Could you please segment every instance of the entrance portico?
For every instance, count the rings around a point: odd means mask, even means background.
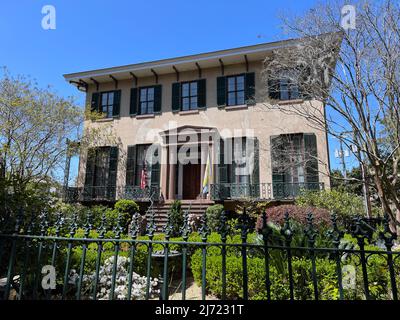
[[[207,127],[187,126],[183,126],[162,132],[161,136],[163,140],[161,166],[161,191],[165,199],[172,200],[176,199],[189,200],[204,199],[202,194],[203,184],[207,163],[209,160],[209,183],[213,183],[214,179],[215,149],[215,139],[217,132],[215,128]],[[209,198],[209,192],[206,197]]]

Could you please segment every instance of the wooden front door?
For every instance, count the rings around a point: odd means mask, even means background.
[[[201,166],[200,164],[192,164],[191,163],[183,165],[183,177],[182,182],[183,180],[182,197],[184,199],[196,199],[200,192]]]

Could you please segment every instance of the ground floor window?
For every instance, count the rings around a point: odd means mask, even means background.
[[[318,184],[319,180],[318,167],[316,136],[313,134],[307,134],[300,133],[296,134],[288,134],[271,137],[272,180],[274,187],[274,193],[283,193],[284,196],[297,195],[301,189],[315,189],[319,188]]]
[[[158,186],[160,179],[160,165],[159,158],[160,154],[159,145],[151,144],[140,144],[142,145],[129,146],[128,149],[126,184],[128,186],[142,186],[144,181],[146,186]]]

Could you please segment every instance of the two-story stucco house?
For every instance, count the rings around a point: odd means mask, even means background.
[[[287,40],[168,59],[68,74],[63,77],[86,93],[86,102],[92,111],[101,112],[103,117],[97,120],[86,120],[85,127],[112,130],[115,143],[98,144],[89,150],[83,149],[80,157],[77,198],[82,201],[114,201],[120,198],[127,198],[146,203],[152,194],[154,200],[168,204],[176,198],[186,202],[206,204],[217,202],[226,204],[236,199],[253,198],[262,200],[291,199],[302,189],[329,188],[329,168],[327,138],[326,133],[313,129],[304,118],[286,114],[265,108],[269,100],[261,94],[266,89],[261,77],[264,59],[275,49],[292,46],[298,40]],[[278,105],[287,103],[296,104],[309,103],[316,108],[324,108],[323,102],[304,98],[299,88],[289,86],[283,78],[278,84],[279,92],[271,95]],[[285,158],[285,147],[298,151],[304,158],[291,166],[290,160]],[[280,140],[280,156],[273,155],[274,146]],[[278,161],[287,162],[288,166],[275,166]],[[251,160],[250,170],[242,170]]]

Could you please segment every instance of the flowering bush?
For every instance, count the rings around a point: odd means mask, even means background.
[[[193,214],[189,214],[188,221],[188,223],[192,231],[198,231],[201,225],[201,215],[191,213]]]
[[[266,209],[267,222],[272,222],[278,225],[283,225],[286,212],[288,212],[291,219],[303,226],[305,226],[307,222],[306,219],[308,213],[312,213],[314,218],[313,224],[317,227],[321,227],[326,226],[330,224],[330,215],[328,211],[329,210],[312,207],[301,207],[294,205],[279,205],[281,206],[276,206]],[[256,230],[261,230],[263,225],[262,216],[260,215],[257,220]]]
[[[114,299],[120,300],[124,300],[128,298],[128,293],[129,265],[130,259],[122,256],[118,256],[117,261],[116,275],[114,295]],[[112,278],[114,263],[114,255],[106,259],[99,272],[99,281],[98,286],[97,299],[102,300],[108,300],[111,292]],[[131,297],[128,299],[141,300],[146,298],[146,286],[147,280],[146,276],[141,276],[133,271],[132,276],[132,284]],[[158,283],[158,278],[150,278],[150,298],[153,298],[159,294]],[[83,278],[84,284],[84,290],[89,293],[95,278],[95,273]]]

